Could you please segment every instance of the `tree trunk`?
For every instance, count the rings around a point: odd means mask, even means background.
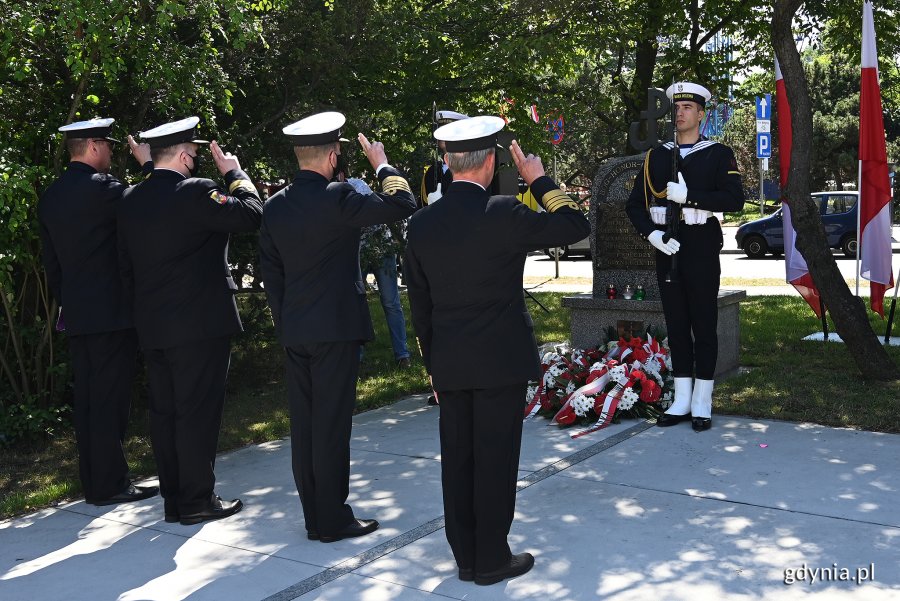
[[[796,231],[796,247],[806,261],[812,278],[826,307],[830,312],[837,331],[847,346],[863,377],[870,380],[891,380],[900,378],[900,371],[890,358],[869,324],[866,307],[861,299],[854,296],[844,281],[826,240],[818,209],[810,198],[809,179],[813,132],[811,105],[807,80],[793,37],[791,27],[793,18],[803,0],[776,0],[772,24],[772,41],[783,75],[792,117],[793,142],[788,180],[785,192],[786,201],[791,210],[792,221]]]

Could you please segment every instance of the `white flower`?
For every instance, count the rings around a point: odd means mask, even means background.
[[[566,387],[565,392],[566,390],[566,394],[570,394],[572,393],[577,389],[576,385],[574,381],[570,381]]]
[[[538,388],[537,386],[528,386],[526,393],[526,404],[533,401]]]
[[[607,365],[604,362],[598,361],[593,364],[590,368],[590,372],[601,370]]]
[[[559,362],[561,358],[559,354],[555,352],[551,351],[544,354],[541,360],[542,364],[546,365],[550,365]]]
[[[619,403],[617,409],[625,411],[630,410],[639,399],[639,395],[632,389],[630,388],[625,390],[620,398]]]
[[[673,403],[673,398],[674,396],[671,390],[663,394],[660,401],[660,405],[664,410],[669,408]]]
[[[566,367],[561,363],[557,363],[552,365],[548,369],[547,373],[551,373],[553,377],[557,377],[562,375],[566,371]]]
[[[549,369],[543,376],[543,383],[545,388],[548,389],[555,387],[555,379],[553,375]]]
[[[593,400],[581,394],[570,403],[576,415],[583,417],[593,408],[594,404]]]

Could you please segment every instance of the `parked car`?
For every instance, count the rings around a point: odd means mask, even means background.
[[[561,260],[574,255],[581,255],[589,257],[591,256],[590,238],[589,236],[571,245],[559,248],[548,248],[543,250],[545,254],[552,259],[554,259],[557,252],[559,253],[559,257]]]
[[[840,250],[848,257],[855,257],[857,249],[857,209],[858,191],[835,191],[833,192],[816,192],[811,194],[811,198],[818,206],[829,247]],[[772,215],[746,223],[739,227],[735,235],[738,246],[750,258],[762,258],[768,253],[777,256],[784,252],[784,243],[782,210],[780,209]]]

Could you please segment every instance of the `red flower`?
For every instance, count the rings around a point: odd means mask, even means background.
[[[557,423],[564,426],[569,425],[575,422],[577,418],[573,407],[570,405],[560,411],[554,418]]]

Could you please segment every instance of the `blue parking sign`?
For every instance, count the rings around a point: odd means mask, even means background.
[[[756,144],[757,150],[757,158],[771,158],[772,149],[771,138],[771,133],[767,132],[763,133],[757,133],[757,140]]]

